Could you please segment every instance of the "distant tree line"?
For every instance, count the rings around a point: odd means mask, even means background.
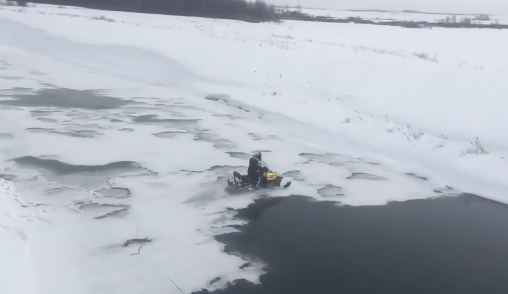
[[[97,9],[146,13],[175,15],[234,19],[255,22],[272,21],[277,20],[277,16],[275,6],[266,4],[263,0],[257,0],[254,2],[250,2],[243,0],[32,0],[33,3],[74,6]]]
[[[508,29],[508,25],[500,24],[482,24],[462,23],[458,22],[454,23],[417,21],[375,21],[364,19],[360,17],[337,18],[325,16],[315,16],[297,11],[287,9],[280,13],[280,19],[307,21],[337,23],[344,23],[367,24],[373,25],[396,26],[407,28],[430,28],[434,27],[451,28],[469,28],[492,29]]]
[[[268,5],[262,0],[255,0],[255,2],[249,2],[245,0],[31,0],[34,3],[75,6],[96,9],[120,11],[145,13],[203,17],[230,19],[240,20],[252,22],[262,22],[269,21],[292,20],[339,23],[349,23],[379,25],[390,26],[397,26],[409,28],[427,28],[432,27],[455,28],[476,28],[499,29],[508,29],[508,25],[496,24],[445,23],[435,22],[393,21],[375,21],[363,19],[359,17],[338,18],[323,16],[313,16],[306,13],[302,13],[300,5],[296,10],[292,10],[287,6],[283,9],[277,10],[274,5]],[[18,6],[26,6],[28,1],[16,1]]]

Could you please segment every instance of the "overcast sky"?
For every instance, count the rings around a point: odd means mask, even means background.
[[[415,10],[431,12],[458,13],[477,13],[508,14],[508,0],[264,0],[268,3],[279,5],[296,5],[300,4],[304,7],[338,9],[336,10],[351,9],[375,9],[398,10]]]

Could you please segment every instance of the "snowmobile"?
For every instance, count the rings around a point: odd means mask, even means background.
[[[277,173],[272,171],[265,171],[257,182],[252,183],[248,175],[242,175],[235,171],[232,176],[227,179],[227,185],[228,185],[225,189],[226,193],[232,194],[245,192],[262,189],[268,189],[273,188],[280,187],[282,182],[283,177]],[[291,185],[291,181],[289,181],[284,184],[283,188],[287,188]]]

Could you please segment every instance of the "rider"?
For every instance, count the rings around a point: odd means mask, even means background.
[[[264,164],[261,159],[261,153],[259,152],[255,152],[251,158],[249,160],[248,174],[251,184],[251,185],[255,185],[259,184],[264,185],[266,181],[266,179],[263,174],[265,172],[270,171],[264,165]]]

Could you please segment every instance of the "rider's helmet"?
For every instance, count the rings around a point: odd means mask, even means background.
[[[255,152],[252,157],[257,159],[257,160],[261,161],[261,153],[259,152]]]

